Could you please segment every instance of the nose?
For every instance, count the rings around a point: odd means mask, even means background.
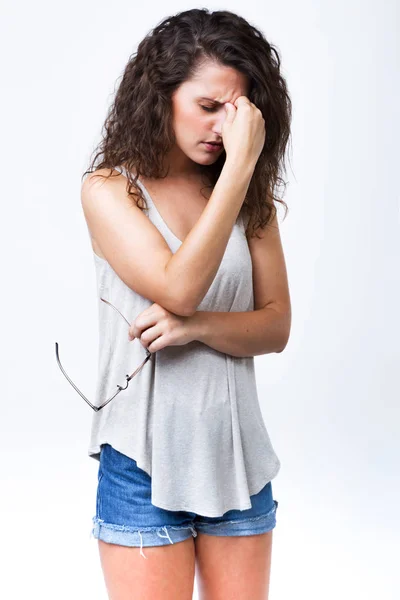
[[[224,121],[226,117],[226,111],[224,107],[222,107],[222,110],[217,113],[212,130],[215,135],[219,137],[218,138],[222,139],[222,126]]]

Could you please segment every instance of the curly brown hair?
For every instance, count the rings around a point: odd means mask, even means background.
[[[183,82],[192,78],[206,60],[234,68],[248,77],[250,84],[248,98],[261,110],[266,126],[265,142],[252,176],[242,208],[250,218],[247,229],[268,226],[276,213],[275,201],[285,205],[285,217],[288,210],[286,203],[274,195],[278,184],[287,187],[279,173],[286,172],[284,160],[286,148],[290,135],[292,107],[285,80],[280,71],[280,57],[275,47],[267,41],[262,32],[238,15],[229,11],[213,11],[195,8],[167,17],[147,34],[129,60],[124,70],[121,81],[103,127],[102,140],[94,151],[95,155],[82,177],[99,169],[111,169],[107,179],[111,176],[116,166],[124,164],[128,175],[127,192],[141,210],[147,210],[147,203],[140,187],[136,182],[140,177],[163,178],[169,173],[163,173],[163,158],[175,143],[172,121],[172,95]],[[224,150],[213,164],[203,166],[205,187],[214,187],[227,157]]]

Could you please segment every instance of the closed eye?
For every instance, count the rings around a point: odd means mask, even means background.
[[[216,110],[215,107],[206,107],[201,105],[201,107],[204,111],[209,112],[215,111]]]

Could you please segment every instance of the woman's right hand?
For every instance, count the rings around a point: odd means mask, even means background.
[[[235,104],[225,103],[226,117],[222,125],[222,136],[224,148],[228,159],[232,160],[236,163],[241,160],[247,164],[251,163],[256,164],[264,145],[265,139],[265,121],[259,108],[254,104],[245,96],[241,96],[236,99]]]

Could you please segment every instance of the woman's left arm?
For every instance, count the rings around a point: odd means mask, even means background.
[[[270,225],[263,230],[259,227],[257,232],[260,237],[247,238],[252,259],[253,271],[254,311],[241,312],[220,312],[198,311],[190,317],[188,325],[192,332],[193,338],[204,343],[217,350],[238,357],[255,356],[274,352],[279,353],[286,347],[290,335],[291,321],[291,306],[286,265],[281,240],[276,214]]]
[[[193,339],[202,342],[218,351],[237,357],[246,357],[260,355],[275,352],[282,352],[286,345],[288,338],[288,315],[269,306],[255,311],[235,312],[220,312],[198,311],[188,319],[192,320],[189,328],[193,328]]]

